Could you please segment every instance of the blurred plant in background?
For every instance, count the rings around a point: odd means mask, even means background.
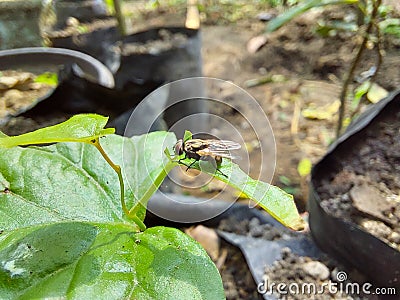
[[[298,16],[312,9],[324,7],[329,5],[352,6],[356,11],[357,18],[348,17],[341,20],[317,20],[315,32],[324,37],[336,35],[338,31],[351,31],[356,32],[361,38],[358,49],[349,70],[345,76],[340,97],[341,104],[339,112],[339,117],[337,129],[337,137],[341,132],[344,124],[348,124],[355,115],[359,112],[362,99],[367,98],[374,104],[388,94],[388,93],[374,83],[384,56],[383,41],[384,35],[392,35],[396,38],[400,38],[400,19],[393,16],[394,12],[393,7],[382,4],[382,0],[308,0],[300,2],[295,6],[283,12],[267,24],[266,31],[267,33],[275,31]],[[355,79],[355,71],[361,63],[362,55],[366,49],[375,51],[376,61],[375,65],[367,71],[363,73],[363,78],[357,78],[358,85],[348,99],[348,90],[350,85]],[[348,114],[351,119],[345,119],[346,107],[346,101],[351,100],[351,110]]]

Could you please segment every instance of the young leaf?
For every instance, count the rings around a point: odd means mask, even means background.
[[[0,229],[12,229],[24,226],[64,220],[76,220],[102,222],[125,222],[121,208],[119,196],[120,192],[118,177],[93,145],[82,143],[60,143],[51,146],[22,148],[0,149],[0,183],[4,186],[0,195]],[[176,140],[174,134],[163,132],[159,132],[130,139],[112,135],[102,138],[102,145],[113,161],[121,165],[125,181],[125,202],[131,207],[148,192],[149,188],[154,185],[152,178],[164,173],[165,158],[162,152],[165,146],[172,147]],[[145,214],[145,208],[141,206],[137,214],[139,219],[143,221]]]
[[[209,172],[207,168],[201,168],[200,162],[197,162],[190,167],[207,173],[237,189],[243,194],[254,201],[271,215],[284,225],[295,230],[303,230],[305,224],[303,220],[299,215],[292,195],[289,194],[277,187],[261,181],[255,180],[250,177],[240,169],[240,167],[228,159],[223,159],[221,166],[214,172]],[[190,158],[180,161],[188,166],[194,161]]]
[[[23,228],[3,232],[0,242],[0,276],[1,280],[0,291],[0,299],[43,299],[47,298],[74,299],[225,299],[222,284],[218,271],[205,251],[198,243],[177,229],[160,227],[155,227],[139,233],[132,232],[132,228],[120,223],[63,222]]]
[[[109,118],[95,114],[80,114],[72,117],[68,120],[62,123],[52,126],[39,129],[35,131],[16,136],[4,137],[0,137],[0,147],[4,147],[8,148],[17,146],[37,144],[44,144],[60,142],[83,142],[88,143],[92,140],[99,137],[111,134],[115,132],[115,128],[104,128]]]
[[[66,298],[71,299],[161,299],[169,298],[224,299],[222,283],[218,271],[207,254],[197,242],[176,229],[157,227],[139,233],[134,225],[124,220],[119,201],[119,186],[117,176],[94,146],[83,143],[61,143],[45,147],[0,149],[0,268],[0,282],[8,284],[0,284],[0,299]],[[165,177],[163,148],[171,148],[176,141],[174,134],[158,132],[129,139],[112,135],[102,139],[102,145],[112,160],[121,165],[126,184],[125,196],[127,204],[134,205],[137,198],[142,198],[155,183],[154,178]],[[145,210],[137,215],[143,220]]]

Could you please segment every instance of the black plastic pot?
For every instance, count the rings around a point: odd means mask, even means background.
[[[81,0],[57,0],[53,1],[54,9],[57,21],[55,27],[59,29],[66,27],[66,22],[68,18],[73,17],[77,19],[81,22],[89,22],[96,18],[103,17],[107,16],[107,9],[103,1]]]
[[[59,74],[57,87],[47,95],[36,100],[33,105],[13,116],[25,117],[41,123],[43,119],[62,116],[68,117],[74,114],[81,113],[93,112],[109,116],[112,121],[135,106],[146,96],[162,83],[150,80],[145,82],[132,82],[126,85],[124,89],[118,90],[114,88],[114,78],[109,69],[96,59],[83,53],[67,49],[51,48],[24,48],[12,50],[0,51],[0,65],[4,69],[18,69],[38,74],[45,72],[54,72]],[[123,134],[127,120],[116,120],[109,125],[116,127],[118,133]],[[155,130],[163,129],[156,124]],[[5,123],[12,116],[1,121]]]
[[[400,252],[390,246],[381,240],[367,232],[353,222],[332,216],[321,205],[321,198],[316,189],[321,180],[330,178],[339,171],[340,161],[351,154],[354,146],[364,142],[366,137],[366,131],[374,128],[378,121],[384,117],[400,111],[400,91],[392,94],[367,111],[353,124],[347,130],[329,150],[327,154],[313,167],[309,200],[309,221],[312,234],[320,248],[333,256],[343,263],[356,268],[377,285],[387,287],[400,287]]]
[[[34,47],[32,48],[24,48],[0,51],[0,65],[3,70],[17,70],[30,72],[38,75],[46,72],[50,72],[58,74],[58,85],[47,94],[33,101],[32,104],[21,109],[12,115],[5,116],[0,122],[2,124],[6,124],[12,117],[23,116],[36,120],[44,117],[49,118],[55,115],[58,117],[64,115],[65,111],[75,106],[80,107],[86,103],[75,102],[78,100],[70,96],[74,89],[69,89],[68,82],[71,76],[67,76],[68,70],[70,74],[74,68],[74,73],[79,74],[74,76],[83,82],[106,89],[112,88],[114,84],[113,76],[107,68],[97,60],[89,56],[82,53],[66,49],[50,48]]]
[[[202,75],[201,47],[201,31],[182,27],[154,28],[127,36],[121,39],[115,26],[108,28],[74,36],[50,38],[53,45],[70,49],[77,49],[98,59],[106,65],[115,75],[116,91],[124,95],[137,94],[138,87],[145,87],[142,91],[144,96],[151,92],[147,87],[156,87],[164,83],[172,82],[183,78],[198,77]],[[208,112],[208,106],[206,101],[201,99],[204,94],[203,86],[197,83],[177,84],[168,89],[167,95],[157,96],[157,102],[145,107],[145,111],[138,115],[146,115],[146,119],[126,131],[125,126],[137,104],[138,100],[131,100],[132,104],[112,125],[116,127],[119,134],[135,135],[146,133],[150,127],[143,125],[146,120],[155,120],[158,125],[161,118],[167,122],[164,127],[157,126],[150,129],[158,128],[164,129],[173,125],[188,115]],[[150,42],[157,42],[165,40],[165,32],[175,35],[181,35],[183,42],[166,49],[154,52],[127,53],[123,50],[132,45],[145,45]],[[206,132],[207,121],[204,114],[203,121],[196,122],[197,131]],[[172,130],[179,136],[183,136],[184,129],[192,129],[183,124],[180,129],[177,125]],[[187,98],[192,99],[176,104],[176,99],[184,99]],[[107,91],[107,96],[112,98],[113,92]],[[129,101],[122,100],[116,102],[126,103]],[[137,99],[135,96],[130,99]]]
[[[201,39],[199,30],[182,27],[158,27],[130,35],[123,38],[119,44],[115,45],[114,51],[121,54],[121,64],[115,75],[117,87],[123,87],[125,84],[133,79],[149,80],[150,79],[167,82],[189,77],[201,76],[202,72],[201,63]],[[181,35],[182,39],[178,45],[171,41],[171,47],[164,49],[159,49],[155,46],[148,49],[143,49],[141,53],[136,52],[128,53],[127,48],[131,45],[144,45],[149,42],[154,41],[166,41],[166,34],[177,35]]]
[[[79,68],[81,76],[93,82],[109,88],[114,88],[114,78],[110,71],[104,65],[94,58],[90,56],[73,50],[57,48],[32,47],[30,48],[24,48],[0,51],[0,65],[2,69],[19,69],[36,73],[42,73],[46,71],[51,72],[58,72],[61,66],[76,64]]]
[[[114,57],[120,55],[120,65],[115,74],[116,85],[117,89],[124,89],[127,84],[139,81],[147,82],[150,80],[167,83],[186,78],[202,76],[201,43],[201,31],[182,27],[161,27],[151,29],[133,34],[125,37],[114,45],[113,50],[115,54]],[[201,99],[204,95],[204,88],[196,82],[190,83],[189,81],[184,85],[172,85],[169,90],[166,101],[162,105],[169,108],[163,111],[164,118],[169,128],[178,121],[191,114],[208,113],[207,102]],[[152,43],[167,43],[171,40],[171,47],[145,47]],[[183,136],[184,130],[189,128],[178,128],[177,126],[172,130],[179,136]],[[143,46],[145,51],[126,51],[131,46]],[[192,100],[176,103],[176,99],[186,99],[186,97]],[[206,126],[207,120],[205,119],[198,124]],[[143,132],[131,132],[136,135]],[[178,37],[178,43],[173,39]],[[168,41],[168,36],[173,37]]]
[[[83,33],[76,32],[68,35],[66,35],[60,31],[49,30],[46,34],[48,39],[52,47],[69,49],[78,51],[89,55],[95,58],[107,66],[111,70],[116,70],[120,64],[119,57],[112,52],[112,45],[121,39],[121,36],[117,27],[117,22],[115,18],[109,17],[97,17],[94,21],[100,23],[104,23],[101,28],[96,29],[89,32]]]
[[[0,1],[0,50],[31,46],[40,46],[42,43],[39,27],[39,18],[42,7],[43,0],[33,0],[29,1],[16,0],[12,1]]]

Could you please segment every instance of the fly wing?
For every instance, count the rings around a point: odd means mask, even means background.
[[[232,150],[236,150],[241,148],[241,145],[235,142],[234,142],[227,140],[205,140],[205,142],[208,146],[207,148],[197,151],[198,154],[202,156],[217,156],[225,158],[232,159],[239,158],[237,157],[232,155],[231,152]]]

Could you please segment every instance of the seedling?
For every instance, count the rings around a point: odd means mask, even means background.
[[[0,299],[32,299],[53,297],[75,299],[224,299],[222,282],[217,269],[205,251],[199,244],[177,229],[164,227],[146,228],[143,223],[148,200],[171,170],[179,165],[164,148],[171,149],[177,141],[172,133],[156,132],[130,138],[113,135],[114,129],[105,127],[108,118],[93,114],[84,114],[75,116],[63,123],[11,138],[0,134],[0,272]],[[282,223],[296,230],[302,229],[304,223],[298,214],[292,197],[276,187],[250,178],[230,160],[223,160],[220,167],[227,177],[215,172],[211,175],[239,189],[243,194],[256,201]],[[18,147],[54,143],[49,146]]]

